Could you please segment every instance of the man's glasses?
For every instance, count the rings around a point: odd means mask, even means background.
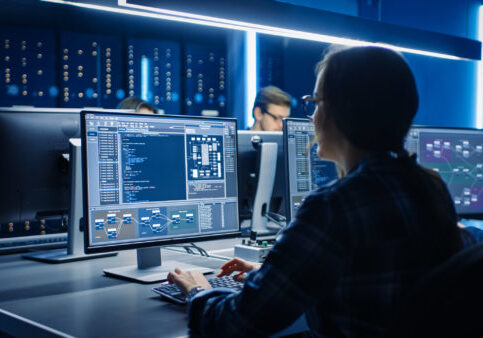
[[[311,95],[306,95],[302,97],[301,96],[303,110],[305,115],[309,118],[312,123],[313,121],[313,115],[317,106],[318,102],[321,102],[322,100]]]
[[[271,113],[266,110],[262,110],[262,113],[267,114],[272,117],[275,121],[279,121],[278,120],[282,121],[284,117],[282,116],[278,116],[272,113]]]

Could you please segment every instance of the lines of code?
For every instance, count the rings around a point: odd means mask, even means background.
[[[124,203],[131,203],[155,201],[182,200],[186,200],[185,177],[185,167],[184,158],[178,155],[184,153],[184,135],[172,134],[173,135],[134,133],[121,133],[121,139],[122,168],[123,182],[122,192]],[[161,154],[158,156],[153,156],[153,154]]]

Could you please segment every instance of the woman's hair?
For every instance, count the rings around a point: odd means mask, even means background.
[[[403,178],[404,186],[411,187],[410,191],[419,191],[415,197],[417,207],[416,212],[420,214],[422,219],[429,213],[435,217],[424,225],[424,229],[421,233],[420,243],[425,247],[426,256],[420,258],[427,260],[428,264],[438,263],[449,257],[463,246],[456,224],[456,214],[454,208],[448,208],[452,201],[445,185],[438,175],[431,171],[423,169],[403,151],[403,142],[418,107],[418,95],[414,77],[407,63],[399,53],[381,47],[353,47],[349,48],[331,49],[318,66],[317,71],[320,75],[317,91],[323,102],[324,109],[347,139],[356,147],[370,151],[392,151],[404,154],[397,159],[407,174]]]
[[[399,151],[403,146],[403,140],[417,111],[419,100],[415,80],[412,72],[402,55],[389,49],[378,47],[353,47],[349,48],[331,48],[324,58],[317,66],[317,72],[321,76],[317,90],[322,99],[325,110],[334,120],[337,126],[353,145],[365,150],[374,151]]]

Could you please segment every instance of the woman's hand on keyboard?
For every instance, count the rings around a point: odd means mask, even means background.
[[[253,262],[249,262],[240,258],[233,258],[221,266],[221,272],[217,275],[218,277],[231,275],[234,271],[239,272],[233,276],[233,279],[239,282],[243,282],[245,278],[245,273],[249,272],[256,269],[260,268],[261,264]]]
[[[175,283],[184,294],[186,295],[194,288],[199,286],[205,289],[209,289],[212,287],[207,280],[201,272],[197,271],[184,271],[184,273],[181,269],[177,268],[173,271],[168,274],[168,280],[170,284]]]

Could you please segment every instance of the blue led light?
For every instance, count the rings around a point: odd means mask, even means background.
[[[94,95],[94,89],[92,88],[87,88],[85,92],[85,94],[88,99],[92,99]]]
[[[118,100],[122,100],[125,96],[125,91],[122,89],[118,89],[116,92],[116,97]]]
[[[8,85],[7,88],[7,94],[11,96],[17,96],[19,93],[19,87],[17,85],[13,84],[14,85]]]
[[[59,92],[58,88],[55,86],[51,86],[49,89],[49,95],[52,97],[57,97]]]
[[[196,93],[198,94],[195,94],[194,98],[195,102],[199,104],[203,102],[203,97],[201,93]]]

